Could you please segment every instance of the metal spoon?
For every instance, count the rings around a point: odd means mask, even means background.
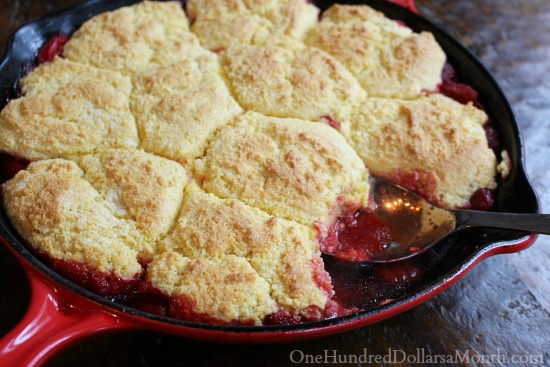
[[[454,210],[440,208],[402,187],[384,180],[371,178],[371,193],[373,201],[373,209],[374,214],[384,219],[392,229],[392,241],[384,246],[384,250],[370,255],[368,259],[358,262],[392,262],[402,260],[423,252],[450,234],[463,229],[473,227],[487,227],[517,230],[540,234],[550,234],[550,215],[536,214],[503,213],[469,210]],[[327,253],[327,255],[338,257],[334,254]]]

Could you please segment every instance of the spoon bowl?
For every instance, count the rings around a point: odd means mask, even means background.
[[[387,226],[391,235],[376,251],[368,251],[368,256],[359,258],[339,257],[338,251],[323,251],[327,255],[357,263],[384,263],[404,260],[421,253],[440,242],[444,238],[457,231],[473,227],[484,227],[508,229],[540,234],[550,234],[550,214],[531,214],[505,213],[470,210],[447,209],[439,207],[431,203],[401,186],[379,178],[370,178],[372,204],[369,213],[381,219]],[[368,232],[370,228],[364,228]]]

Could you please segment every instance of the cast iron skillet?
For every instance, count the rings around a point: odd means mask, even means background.
[[[327,268],[333,276],[336,289],[345,288],[358,299],[354,304],[369,310],[344,317],[296,325],[264,326],[221,326],[184,321],[149,314],[102,297],[82,288],[54,272],[28,251],[23,242],[10,224],[4,212],[0,209],[0,230],[2,241],[19,259],[29,278],[32,294],[29,309],[21,323],[0,341],[0,359],[3,365],[35,365],[43,362],[54,353],[81,338],[99,333],[136,329],[149,329],[199,339],[228,342],[263,343],[288,342],[330,335],[371,324],[405,311],[424,302],[447,288],[483,259],[496,254],[516,252],[525,249],[534,242],[536,236],[520,232],[501,230],[471,230],[456,234],[414,260],[414,265],[422,269],[423,276],[415,282],[397,286],[390,291],[377,288],[377,284],[372,282],[372,269],[368,267],[344,268],[336,262],[327,262]],[[480,101],[485,108],[500,136],[502,147],[508,151],[513,161],[513,168],[509,178],[500,181],[495,200],[495,211],[539,213],[539,205],[536,195],[525,174],[521,139],[511,107],[496,82],[479,61],[454,39],[426,20],[408,10],[382,0],[367,0],[347,3],[365,3],[385,13],[388,17],[401,20],[416,31],[427,30],[434,34],[463,81],[480,91]],[[10,38],[5,55],[0,64],[0,108],[18,95],[18,80],[34,66],[37,52],[53,35],[70,34],[91,16],[137,2],[137,0],[91,0],[68,10],[35,21],[21,28]],[[315,3],[323,10],[334,2],[321,0]],[[368,291],[371,296],[361,301],[361,294]]]

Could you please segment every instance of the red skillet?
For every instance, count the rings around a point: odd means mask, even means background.
[[[226,342],[263,343],[289,342],[325,336],[365,326],[393,316],[417,306],[444,290],[467,273],[476,264],[489,256],[523,250],[533,243],[536,236],[512,231],[492,230],[471,230],[451,237],[407,265],[420,270],[423,275],[418,281],[398,287],[400,291],[377,289],[377,284],[368,284],[368,269],[362,268],[339,270],[339,264],[328,262],[327,269],[333,274],[336,290],[344,284],[354,293],[355,302],[366,311],[344,317],[305,324],[255,327],[247,326],[222,326],[188,322],[149,314],[114,302],[83,289],[54,272],[28,251],[2,211],[0,211],[0,229],[3,244],[17,257],[28,276],[31,288],[31,302],[25,316],[17,326],[0,340],[0,363],[5,366],[27,366],[40,365],[55,353],[80,339],[101,333],[130,330],[154,330],[204,340]],[[512,172],[508,179],[501,182],[494,202],[497,211],[539,213],[538,200],[525,174],[523,163],[522,145],[515,119],[507,100],[493,78],[473,56],[457,42],[429,22],[418,16],[412,0],[393,1],[410,8],[413,12],[381,0],[363,1],[392,18],[400,19],[416,31],[427,30],[434,33],[464,82],[472,86],[480,92],[480,99],[500,136],[500,142],[509,153],[514,163]],[[51,37],[58,34],[69,34],[90,16],[136,2],[136,0],[92,0],[67,11],[35,21],[16,32],[8,42],[8,48],[0,64],[0,101],[7,101],[17,95],[17,83],[22,74],[34,64],[38,49]],[[382,305],[369,303],[368,296],[392,300]],[[316,1],[321,8],[327,8],[333,1]]]

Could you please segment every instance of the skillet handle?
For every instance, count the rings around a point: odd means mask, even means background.
[[[58,351],[85,337],[108,331],[132,329],[130,322],[112,312],[108,312],[105,308],[69,291],[54,285],[27,267],[27,272],[31,289],[31,299],[29,307],[25,315],[16,327],[0,340],[0,364],[4,366],[39,366]]]

